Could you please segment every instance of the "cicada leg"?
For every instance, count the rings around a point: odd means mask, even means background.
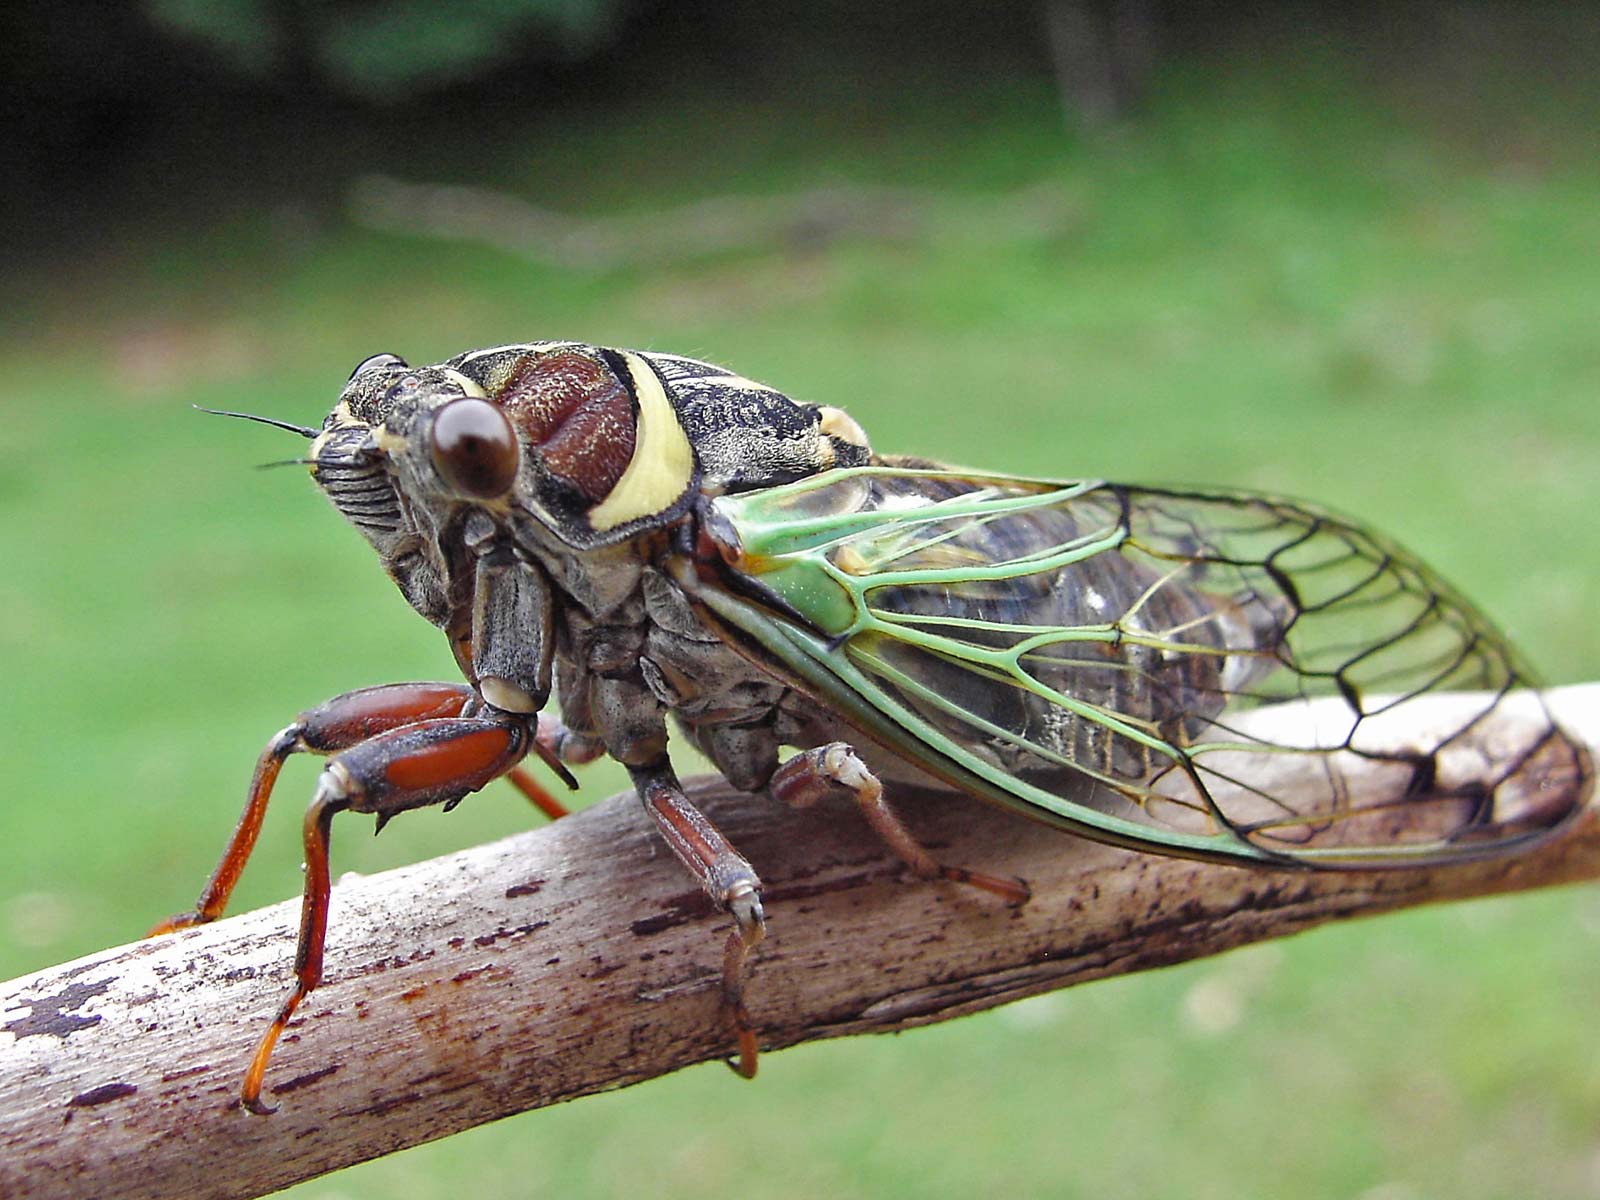
[[[241,1090],[242,1102],[254,1113],[273,1111],[259,1100],[263,1076],[273,1048],[301,1000],[320,982],[329,903],[329,839],[332,815],[345,810],[376,814],[380,826],[399,811],[439,803],[449,805],[506,773],[529,799],[554,819],[566,812],[539,784],[515,766],[530,750],[536,753],[575,786],[561,760],[584,761],[587,746],[555,720],[500,713],[465,715],[477,706],[475,691],[463,684],[411,683],[367,688],[341,695],[307,712],[270,741],[257,762],[242,815],[218,865],[192,911],[172,917],[151,931],[155,935],[219,919],[259,835],[264,813],[283,763],[295,752],[331,754],[304,820],[305,888],[295,968],[297,982],[259,1046]]]
[[[256,1052],[241,1089],[241,1101],[249,1111],[264,1114],[275,1110],[259,1099],[265,1071],[275,1044],[302,1000],[320,984],[330,896],[329,847],[332,816],[342,811],[376,814],[380,823],[405,810],[441,803],[450,805],[508,771],[527,753],[535,739],[528,718],[505,714],[489,716],[455,717],[427,720],[382,732],[334,756],[323,770],[304,821],[305,882],[295,966],[296,986],[280,1008]]]
[[[174,915],[150,929],[149,937],[220,919],[255,844],[271,793],[284,762],[295,752],[330,754],[350,748],[378,734],[424,721],[460,716],[477,697],[467,684],[425,682],[382,685],[349,691],[303,713],[269,742],[257,762],[243,811],[219,863],[191,911]],[[534,749],[571,788],[577,786],[563,762],[583,763],[592,759],[559,721],[541,714]],[[566,809],[526,772],[517,767],[508,773],[510,781],[551,820],[568,814]]]
[[[765,919],[760,897],[761,881],[749,862],[738,853],[715,826],[689,801],[669,766],[631,770],[639,796],[666,841],[718,907],[729,914],[735,923],[724,948],[722,984],[723,1002],[734,1028],[738,1056],[728,1064],[740,1075],[750,1079],[756,1074],[758,1054],[757,1036],[745,1002],[744,987],[748,958],[765,935]]]
[[[549,819],[554,820],[570,815],[570,811],[523,768],[517,767],[506,773],[506,779],[522,793],[527,800]]]
[[[220,919],[256,842],[274,785],[285,761],[296,752],[327,754],[346,749],[382,732],[431,719],[458,716],[475,697],[470,686],[441,682],[381,685],[347,692],[303,713],[269,742],[257,762],[243,811],[220,861],[191,911],[175,915],[151,929],[148,937]]]
[[[914,836],[888,804],[881,781],[847,743],[836,742],[799,752],[779,767],[768,783],[769,791],[777,799],[799,809],[811,805],[836,786],[851,793],[868,824],[899,858],[921,879],[943,879],[972,886],[1001,897],[1013,906],[1022,906],[1031,896],[1026,882],[1017,878],[1006,878],[940,863]]]
[[[604,745],[597,740],[576,734],[561,721],[542,712],[538,718],[537,736],[534,749],[545,763],[572,788],[576,788],[576,782],[567,769],[568,765],[580,766],[594,761],[604,754]],[[528,773],[519,766],[507,773],[507,779],[523,793],[526,798],[552,820],[569,815],[568,810]]]

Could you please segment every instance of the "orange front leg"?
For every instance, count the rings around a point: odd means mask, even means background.
[[[470,685],[445,683],[407,683],[365,688],[342,695],[302,714],[269,742],[258,760],[241,817],[218,864],[193,909],[162,922],[150,933],[159,934],[219,919],[255,845],[270,796],[284,762],[298,751],[330,755],[304,820],[305,888],[295,967],[296,983],[260,1044],[242,1086],[242,1103],[253,1112],[271,1112],[259,1097],[272,1048],[301,1002],[320,982],[330,895],[329,847],[332,816],[341,811],[373,813],[380,825],[402,810],[443,803],[448,807],[508,772],[519,789],[552,818],[566,811],[517,765],[531,750],[551,765],[572,786],[577,786],[560,759],[581,760],[584,747],[575,740],[569,748],[559,721],[485,708]]]
[[[321,774],[304,825],[305,887],[295,965],[296,986],[281,1006],[258,1047],[241,1088],[241,1102],[251,1113],[266,1114],[275,1110],[260,1099],[264,1076],[274,1046],[302,1000],[320,984],[330,898],[329,848],[332,816],[341,811],[374,813],[381,822],[404,810],[442,803],[449,806],[511,769],[529,749],[535,738],[528,719],[498,714],[490,717],[460,717],[426,720],[376,735],[333,757]]]
[[[378,734],[425,720],[459,716],[476,697],[468,685],[437,682],[382,685],[347,692],[303,713],[270,741],[257,762],[242,814],[218,864],[192,911],[175,915],[149,930],[152,936],[220,919],[256,842],[274,785],[286,758],[297,752],[327,754],[346,749]]]

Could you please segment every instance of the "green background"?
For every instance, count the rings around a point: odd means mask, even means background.
[[[796,47],[760,86],[711,53],[705,71],[629,70],[626,50],[532,104],[392,109],[323,125],[261,115],[235,139],[178,125],[62,211],[41,200],[11,227],[0,356],[0,972],[13,975],[126,940],[190,901],[221,849],[259,746],[300,708],[358,684],[455,674],[442,637],[418,620],[300,471],[251,469],[304,448],[293,436],[194,414],[191,403],[318,423],[355,362],[382,349],[425,363],[473,346],[558,337],[700,355],[856,416],[880,448],[1017,473],[1255,487],[1314,498],[1382,526],[1474,596],[1555,683],[1599,678],[1600,540],[1600,165],[1593,156],[1596,102],[1593,20],[1508,21],[1481,10],[1482,24],[1391,43],[1380,26],[1311,22],[1166,48],[1142,111],[1098,134],[1065,128],[1047,67],[1032,59],[969,71],[954,33],[923,56]],[[770,1054],[749,1086],[716,1065],[515,1119],[301,1186],[295,1197],[678,1196],[1514,1197],[1600,1195],[1600,1059],[1587,1032],[1600,986],[1600,897],[1574,889],[1361,922],[898,1036]],[[908,189],[918,222],[893,236],[773,237],[742,248],[585,270],[541,266],[489,246],[363,228],[338,201],[349,181],[376,168],[413,182],[474,182],[586,219],[662,214],[703,199],[869,184]],[[408,815],[375,840],[353,822],[336,833],[335,870],[374,871],[525,828],[531,813],[501,784],[453,812]],[[251,908],[297,890],[299,809],[315,767],[293,764],[235,904]],[[596,767],[585,793],[606,796],[621,778]]]

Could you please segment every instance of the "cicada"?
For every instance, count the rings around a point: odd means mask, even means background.
[[[305,819],[306,881],[294,987],[264,1036],[242,1086],[244,1106],[261,1113],[263,1076],[276,1038],[322,974],[332,816],[452,804],[504,774],[543,797],[517,766],[531,752],[559,771],[608,754],[622,763],[662,837],[732,923],[722,982],[737,1070],[753,1075],[759,1042],[743,1001],[745,964],[766,926],[757,872],[684,795],[669,756],[669,723],[740,789],[799,804],[841,788],[915,874],[978,886],[1020,905],[1025,883],[939,860],[916,841],[893,809],[895,783],[934,781],[1083,836],[1141,850],[1273,868],[1364,868],[1441,863],[1520,850],[1557,829],[1582,805],[1592,778],[1587,754],[1542,709],[1477,772],[1453,764],[1478,724],[1530,675],[1480,612],[1415,558],[1370,529],[1308,505],[1262,495],[1019,478],[877,454],[852,418],[688,357],[538,341],[477,350],[422,368],[385,353],[360,363],[320,429],[303,428],[312,478],[372,547],[409,604],[446,634],[466,682],[398,684],[350,692],[301,715],[263,751],[238,828],[195,910],[162,925],[163,930],[218,918],[251,849],[279,766],[297,750],[329,755]],[[1473,691],[1471,713],[1419,740],[1411,707],[1440,689]]]

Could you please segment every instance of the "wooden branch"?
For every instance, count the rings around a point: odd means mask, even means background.
[[[652,1077],[729,1052],[717,981],[726,922],[693,886],[630,798],[616,798],[545,829],[373,878],[345,878],[335,890],[327,978],[290,1027],[267,1078],[276,1116],[248,1116],[235,1102],[241,1076],[258,1037],[288,987],[298,903],[281,904],[187,933],[119,947],[0,986],[0,1196],[247,1197],[512,1113]],[[1342,917],[1600,876],[1600,816],[1592,805],[1557,837],[1524,856],[1453,867],[1380,873],[1287,873],[1208,865],[1097,846],[958,797],[898,795],[909,824],[946,860],[1027,877],[1035,898],[1018,913],[962,886],[912,882],[843,801],[796,814],[702,779],[692,794],[764,873],[771,935],[755,957],[748,998],[766,1046],[930,1023],[1058,987],[1197,957]],[[1600,683],[1551,693],[1561,720],[1593,747],[1600,739]]]

